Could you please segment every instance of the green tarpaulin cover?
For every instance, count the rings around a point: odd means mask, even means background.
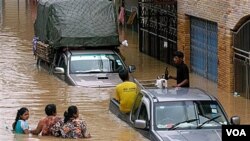
[[[120,46],[115,12],[115,8],[112,1],[108,0],[39,0],[37,8],[37,17],[34,26],[35,31],[35,35],[42,41],[50,45],[55,48],[64,47],[89,47],[112,46]]]

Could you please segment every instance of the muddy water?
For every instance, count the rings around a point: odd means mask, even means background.
[[[36,66],[36,62],[32,52],[31,42],[33,37],[33,24],[36,14],[35,5],[32,0],[0,0],[0,63],[0,126],[0,140],[36,140],[40,141],[53,140],[61,140],[60,138],[22,135],[16,135],[11,132],[11,125],[15,118],[18,107],[26,106],[30,111],[30,117],[28,121],[31,128],[35,128],[39,119],[44,116],[44,108],[47,103],[56,103],[58,110],[58,115],[62,116],[66,108],[71,105],[77,105],[80,111],[80,117],[86,120],[89,129],[93,137],[86,140],[98,140],[141,141],[146,139],[126,124],[110,113],[108,109],[109,99],[113,93],[113,89],[95,89],[69,86],[46,71]],[[154,79],[159,75],[163,74],[166,64],[144,54],[138,52],[138,35],[134,32],[128,29],[120,30],[120,40],[127,39],[129,43],[129,47],[121,47],[121,52],[126,58],[126,64],[135,64],[138,70],[134,73],[134,77],[140,80]],[[233,96],[217,89],[217,85],[194,74],[191,74],[191,85],[202,88],[219,98],[226,110],[229,116],[236,115],[240,115],[243,123],[250,123],[249,101],[243,98]],[[169,66],[169,70],[171,74],[175,74],[175,68]],[[169,81],[168,86],[174,85],[174,81]]]
[[[11,127],[16,115],[17,109],[23,106],[27,107],[30,111],[30,117],[28,121],[31,128],[35,128],[38,120],[44,116],[44,108],[47,103],[56,103],[58,110],[58,115],[62,116],[67,107],[71,105],[77,105],[80,112],[80,117],[86,120],[89,129],[92,136],[92,138],[86,140],[117,140],[121,141],[136,140],[146,140],[132,128],[109,112],[108,107],[110,97],[113,92],[113,89],[90,89],[79,87],[75,87],[69,86],[63,82],[42,69],[37,68],[35,60],[32,51],[32,46],[31,42],[33,37],[33,24],[35,16],[35,6],[32,1],[24,0],[7,0],[1,1],[0,38],[0,49],[1,54],[0,61],[0,113],[0,140],[59,140],[61,138],[20,135],[14,135],[11,131]]]

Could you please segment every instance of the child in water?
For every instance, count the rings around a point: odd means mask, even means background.
[[[24,134],[29,134],[29,126],[27,121],[29,117],[29,110],[25,107],[20,108],[17,112],[17,113],[15,121],[12,126],[13,126],[13,131],[14,129],[15,133]]]

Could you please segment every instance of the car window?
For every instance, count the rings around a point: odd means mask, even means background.
[[[103,72],[112,73],[116,72],[117,73],[121,70],[125,69],[124,64],[120,58],[115,54],[84,54],[80,55],[75,55],[71,56],[70,67],[70,72],[73,73],[91,73],[97,72],[95,73]]]
[[[132,109],[131,120],[133,122],[137,119],[138,115],[138,111],[142,100],[143,94],[142,93],[138,93],[138,94],[134,103],[134,105]]]
[[[223,125],[228,124],[228,122],[221,108],[217,102],[215,101],[173,101],[169,102],[159,102],[155,104],[154,109],[154,120],[156,128],[157,129],[161,130],[162,129],[171,129],[174,125],[178,124],[178,128],[192,129],[196,128],[200,125],[202,125],[202,128],[222,128],[219,126]],[[214,118],[214,120],[209,121],[209,120]]]
[[[221,116],[213,121],[211,121],[211,124],[215,122],[222,124],[226,124],[226,120],[223,112],[220,107],[216,102],[204,101],[195,101],[194,103],[197,108],[198,115],[200,120],[199,119],[200,124],[201,124],[209,119],[216,117],[220,115],[221,115]]]
[[[147,109],[144,103],[142,103],[139,114],[138,119],[142,119],[143,120],[148,121],[148,116]]]
[[[58,66],[64,68],[65,73],[67,71],[66,62],[64,56],[61,56],[59,59]]]
[[[172,125],[181,121],[185,120],[187,116],[185,113],[187,113],[183,102],[165,102],[167,103],[163,103],[157,106],[156,105],[155,112],[155,116],[157,127],[158,128],[167,128]]]

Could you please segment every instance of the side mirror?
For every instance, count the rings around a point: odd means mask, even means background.
[[[135,128],[144,129],[146,128],[146,121],[144,120],[135,120],[134,125]]]
[[[232,125],[240,125],[240,117],[236,116],[232,116],[234,117],[231,117],[230,121]]]
[[[128,67],[129,73],[131,73],[135,72],[136,68],[135,65],[129,65]]]
[[[55,67],[54,72],[56,74],[64,74],[65,70],[64,72],[64,68],[60,67]]]

